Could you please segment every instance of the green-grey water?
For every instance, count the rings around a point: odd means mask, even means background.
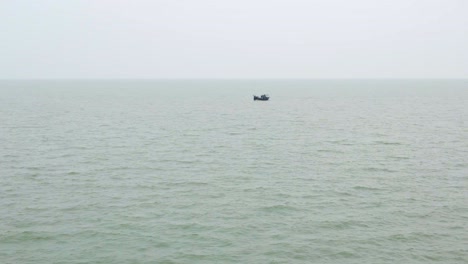
[[[0,81],[0,263],[429,263],[468,263],[468,80],[366,80],[276,81],[272,80],[220,81]],[[270,93],[271,101],[253,102],[252,94]]]

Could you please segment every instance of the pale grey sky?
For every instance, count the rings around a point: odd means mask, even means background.
[[[7,0],[0,0],[0,78],[370,78],[468,78],[468,0],[223,0]]]

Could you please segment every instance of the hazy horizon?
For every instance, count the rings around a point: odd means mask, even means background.
[[[256,77],[248,78],[214,78],[216,77],[208,78],[203,77],[195,78],[136,78],[124,77],[102,78],[71,78],[63,77],[65,78],[56,77],[54,78],[0,78],[0,81],[219,81],[256,81],[254,80],[263,81],[273,80],[282,81],[341,81],[339,80],[348,81],[367,81],[365,80],[373,81],[420,81],[431,80],[450,81],[456,81],[458,80],[463,81],[468,80],[468,77],[452,78],[380,78],[379,77],[373,78],[301,78],[254,78]]]
[[[2,48],[0,52],[0,79],[464,79],[468,78],[468,2],[460,0],[438,0],[386,1],[358,0],[354,1],[332,0],[249,1],[241,0],[234,2],[145,0],[128,1],[46,0],[36,3],[24,0],[4,1],[0,4],[0,21],[2,25]]]

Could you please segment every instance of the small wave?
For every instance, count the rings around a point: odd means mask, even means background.
[[[367,227],[367,225],[354,221],[348,221],[344,220],[346,221],[325,221],[320,223],[320,226],[323,228],[338,230],[349,229],[349,228],[358,227]]]
[[[26,167],[22,167],[20,168],[34,171],[39,171],[43,169],[44,169],[44,167],[30,166]]]
[[[195,222],[191,222],[193,223],[174,223],[170,224],[171,228],[173,228],[177,230],[187,230],[198,231],[207,230],[211,228],[209,227],[211,226],[202,224]]]
[[[339,150],[322,149],[318,149],[317,152],[326,153],[336,153],[334,154],[339,153],[344,153],[343,151]]]
[[[407,242],[416,241],[414,242],[419,241],[423,239],[432,238],[434,237],[434,234],[431,234],[419,232],[411,232],[413,233],[405,234],[396,234],[386,237],[387,240],[394,241],[403,241]]]
[[[393,145],[395,146],[404,145],[404,144],[400,142],[396,142],[388,141],[376,140],[378,141],[374,141],[373,144],[380,145]]]
[[[468,164],[466,163],[458,163],[454,165],[454,167],[459,168],[464,168],[468,167]]]
[[[382,189],[374,187],[364,186],[354,186],[356,187],[353,187],[353,189],[358,190],[375,191],[381,191]]]
[[[335,257],[342,258],[357,258],[359,257],[355,254],[351,252],[347,251],[341,251],[332,255]]]
[[[30,241],[45,240],[49,240],[53,239],[53,236],[45,232],[25,231],[16,234],[12,234],[4,236],[2,240],[4,242],[15,242]]]
[[[53,158],[66,158],[76,156],[74,154],[70,153],[66,153],[55,157]]]
[[[326,141],[327,143],[336,144],[340,144],[340,145],[348,141],[349,140],[343,139],[339,140],[330,140]]]
[[[118,167],[114,167],[110,169],[113,171],[124,171],[133,169],[132,167],[126,166],[120,166]]]
[[[293,197],[291,194],[285,193],[277,193],[276,196],[278,197],[287,199]]]
[[[184,186],[184,185],[195,186],[203,186],[210,185],[206,182],[189,181],[187,182],[175,182],[167,183],[167,185]]]
[[[404,156],[403,156],[390,156],[389,158],[397,160],[407,160],[411,158]]]
[[[295,207],[287,205],[272,205],[274,206],[269,206],[261,207],[260,210],[267,212],[283,212],[291,211],[295,211],[299,210]]]
[[[68,149],[71,150],[92,150],[92,147],[82,146],[72,146]]]
[[[363,168],[364,171],[373,172],[384,172],[393,173],[398,171],[386,168],[369,167]]]
[[[348,192],[344,191],[335,191],[335,193],[341,196],[352,196],[352,194]]]
[[[5,158],[17,158],[21,156],[9,154],[3,154],[2,157]]]
[[[323,195],[315,195],[308,194],[300,196],[300,198],[305,199],[322,199],[323,197]]]
[[[267,190],[267,188],[263,187],[257,187],[253,188],[246,188],[242,190],[245,192],[255,192]]]
[[[195,164],[200,162],[196,160],[178,160],[174,162],[176,162],[182,164]]]

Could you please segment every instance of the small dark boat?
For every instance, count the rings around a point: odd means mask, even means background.
[[[254,95],[254,101],[258,100],[265,101],[269,100],[269,96],[265,94],[264,95],[258,96]]]

